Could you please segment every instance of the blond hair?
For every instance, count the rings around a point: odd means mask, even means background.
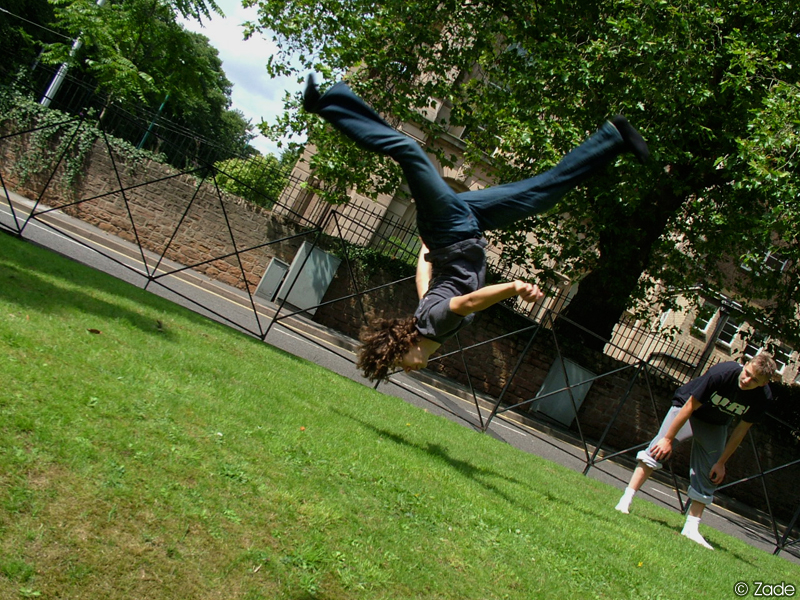
[[[771,379],[777,370],[777,365],[772,355],[766,352],[760,352],[747,363],[752,366],[756,374]]]

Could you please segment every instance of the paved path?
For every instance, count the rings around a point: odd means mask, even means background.
[[[324,367],[365,385],[370,385],[354,367],[356,342],[299,315],[272,322],[277,305],[259,300],[255,306],[244,292],[209,279],[193,271],[184,271],[166,278],[160,283],[149,282],[143,271],[141,253],[137,247],[87,224],[56,211],[26,225],[22,235],[25,239],[136,285],[218,321],[257,337],[268,331],[265,342]],[[468,391],[448,380],[424,372],[392,376],[392,381],[379,387],[379,391],[399,398],[428,411],[480,432],[481,418],[486,419],[491,409],[491,398],[472,398]],[[518,448],[582,473],[587,465],[587,451],[575,437],[546,425],[507,413],[494,419],[486,433]],[[713,504],[705,512],[703,524],[736,537],[771,554],[776,546],[776,538],[768,519],[752,512],[747,516]],[[587,476],[623,490],[630,476],[633,461],[608,461],[597,463],[589,470]],[[675,511],[680,510],[675,490],[659,481],[651,478],[633,503],[649,501]],[[16,229],[8,203],[0,188],[0,222],[4,229]],[[23,222],[32,205],[30,201],[17,195],[11,195],[18,223]],[[793,545],[783,549],[780,555],[793,563],[800,564],[800,549]],[[155,264],[156,256],[146,252],[147,257]],[[167,265],[175,270],[180,267],[175,264]]]

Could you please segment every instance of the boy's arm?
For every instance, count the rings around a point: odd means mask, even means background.
[[[428,262],[424,259],[424,255],[428,252],[428,249],[423,242],[418,259],[415,279],[418,295],[421,300],[428,290],[430,281],[432,276],[432,264]]]
[[[710,476],[712,483],[718,484],[722,482],[726,473],[726,463],[740,445],[752,425],[753,424],[741,420],[734,429],[726,445],[722,454],[717,462],[711,467]]]
[[[650,453],[656,460],[666,459],[671,454],[672,448],[672,443],[680,430],[694,411],[700,408],[701,404],[694,396],[690,396],[689,400],[687,401],[678,413],[663,437],[659,440],[654,445]]]
[[[449,309],[454,313],[464,316],[483,310],[505,299],[518,295],[524,300],[535,303],[545,297],[537,285],[517,280],[515,281],[487,286],[468,294],[451,298],[449,304]]]

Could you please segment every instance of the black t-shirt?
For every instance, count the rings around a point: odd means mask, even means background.
[[[692,395],[702,405],[691,415],[711,424],[729,424],[733,418],[738,417],[749,423],[758,423],[772,404],[773,398],[769,385],[749,390],[739,389],[738,378],[743,368],[741,364],[734,362],[724,362],[713,366],[703,375],[687,383],[676,390],[673,400],[673,406],[682,407]]]
[[[486,240],[471,238],[446,247],[428,252],[424,259],[432,264],[432,277],[427,292],[420,302],[416,311],[417,327],[421,335],[442,344],[474,319],[474,313],[464,317],[449,310],[450,298],[467,294],[482,288],[485,282],[486,266],[485,252]]]

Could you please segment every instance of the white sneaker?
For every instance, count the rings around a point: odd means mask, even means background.
[[[712,550],[714,549],[703,537],[698,531],[687,530],[685,527],[681,534],[691,540],[707,548]]]
[[[615,507],[615,511],[616,510],[624,514],[629,514],[630,510],[630,502],[624,498],[622,498]]]

